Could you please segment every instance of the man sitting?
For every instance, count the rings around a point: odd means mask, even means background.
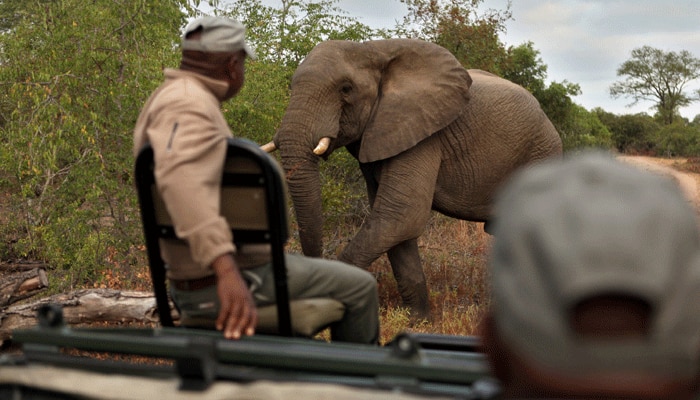
[[[246,58],[255,56],[244,40],[245,27],[237,21],[218,17],[203,17],[188,24],[182,39],[182,58],[179,70],[165,69],[165,83],[154,91],[143,108],[135,127],[133,152],[135,156],[147,142],[153,147],[157,188],[173,221],[177,235],[186,242],[187,247],[165,242],[162,247],[163,259],[167,263],[172,296],[181,313],[181,325],[216,328],[232,339],[254,334],[257,321],[256,306],[275,303],[270,248],[235,249],[228,225],[219,212],[221,179],[228,138],[233,136],[221,111],[221,103],[235,96],[243,86]],[[345,316],[331,327],[331,340],[376,343],[379,339],[377,282],[369,272],[340,262],[287,254],[286,261],[290,299],[324,297],[336,299],[345,306]]]

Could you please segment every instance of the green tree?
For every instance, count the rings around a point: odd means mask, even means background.
[[[509,3],[504,11],[490,9],[479,15],[478,9],[483,0],[400,0],[408,7],[408,15],[404,17],[403,22],[392,31],[392,35],[400,37],[416,37],[438,44],[448,49],[461,63],[469,68],[476,68],[500,74],[501,68],[507,57],[505,46],[499,39],[499,34],[505,32],[505,23],[512,18]]]
[[[84,284],[94,279],[96,272],[113,262],[117,267],[128,267],[135,247],[141,240],[131,174],[133,163],[131,152],[133,127],[139,111],[149,93],[162,79],[162,66],[174,64],[176,54],[173,50],[178,40],[180,28],[185,22],[182,10],[191,6],[184,1],[112,0],[81,1],[64,0],[60,1],[24,2],[16,7],[17,13],[12,28],[0,35],[0,84],[4,93],[0,104],[5,120],[0,128],[1,142],[0,168],[5,175],[4,185],[12,195],[11,209],[15,217],[2,227],[3,253],[16,257],[31,257],[44,260],[54,267],[65,269],[67,279],[57,289]]]
[[[529,41],[518,46],[508,48],[507,53],[506,62],[498,68],[501,70],[501,76],[528,89],[531,93],[535,94],[543,92],[546,88],[545,80],[547,76],[547,66],[540,57],[540,52],[534,48],[534,44]]]
[[[24,1],[18,0],[4,0],[0,2],[0,32],[5,32],[10,30],[20,16]]]
[[[294,70],[304,57],[319,43],[326,40],[349,40],[360,41],[367,40],[375,36],[376,32],[366,25],[358,22],[356,18],[347,16],[347,13],[335,4],[340,0],[319,0],[315,1],[293,0],[281,0],[279,8],[264,5],[261,0],[241,0],[217,12],[243,21],[248,29],[248,36],[258,56],[262,61],[287,66]]]
[[[652,154],[656,152],[656,137],[661,127],[652,117],[645,113],[618,115],[605,111],[599,108],[592,110],[606,127],[610,130],[615,148],[620,152],[638,154]]]
[[[696,157],[700,155],[700,129],[684,123],[676,123],[663,126],[658,132],[657,145],[658,153],[668,157]]]
[[[571,104],[566,110],[565,119],[559,121],[557,128],[562,138],[564,149],[566,151],[583,148],[590,148],[592,147],[606,149],[612,148],[613,144],[610,132],[606,126],[598,119],[597,115],[588,111],[582,106],[575,104]]]
[[[614,99],[623,96],[633,98],[632,106],[640,101],[652,101],[656,103],[655,107],[663,122],[670,125],[676,120],[680,108],[700,99],[700,91],[692,95],[686,93],[685,88],[688,83],[700,77],[700,60],[687,51],[673,52],[667,52],[648,46],[643,46],[632,51],[631,58],[623,63],[617,70],[617,76],[626,76],[625,80],[613,83],[610,88],[610,94]]]

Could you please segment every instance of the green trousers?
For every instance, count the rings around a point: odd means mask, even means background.
[[[327,297],[332,298],[344,304],[346,310],[343,319],[331,326],[331,340],[336,341],[377,344],[379,334],[377,281],[369,272],[339,261],[307,257],[294,254],[286,254],[285,258],[287,270],[288,288],[290,299]],[[171,295],[180,312],[182,325],[189,326],[188,321],[212,321],[209,326],[213,327],[218,314],[219,302],[215,285],[201,290],[185,291],[171,288]],[[268,263],[259,267],[241,270],[242,274],[247,282],[257,305],[262,306],[276,303],[272,264]]]

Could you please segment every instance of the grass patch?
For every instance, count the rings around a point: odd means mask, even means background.
[[[480,321],[488,306],[489,296],[487,266],[488,253],[492,238],[483,231],[483,223],[456,220],[434,213],[429,222],[424,233],[419,239],[419,248],[428,286],[433,320],[416,323],[411,322],[409,310],[403,306],[387,256],[383,255],[370,266],[369,270],[377,279],[380,304],[380,344],[389,343],[398,333],[407,332],[458,335],[475,335]],[[335,258],[341,249],[353,236],[359,226],[360,220],[355,218],[356,223],[333,224],[332,232],[326,232],[325,257]],[[287,251],[300,252],[299,242],[292,237]],[[316,336],[321,340],[329,340],[330,336],[327,330]]]
[[[430,333],[456,335],[476,335],[478,325],[488,305],[489,293],[488,287],[487,264],[488,251],[490,247],[490,236],[483,231],[483,223],[461,221],[434,214],[430,221],[426,230],[419,240],[419,246],[425,275],[427,280],[433,319],[417,324],[410,323],[410,311],[403,307],[387,256],[382,256],[371,265],[370,270],[377,278],[380,302],[380,323],[381,329],[380,340],[382,344],[389,342],[399,333],[404,332]]]

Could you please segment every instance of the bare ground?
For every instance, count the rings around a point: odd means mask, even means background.
[[[618,159],[640,168],[672,178],[677,182],[682,191],[696,210],[700,211],[700,174],[680,170],[677,167],[688,161],[684,158],[676,159],[641,156],[634,156],[620,155]]]

